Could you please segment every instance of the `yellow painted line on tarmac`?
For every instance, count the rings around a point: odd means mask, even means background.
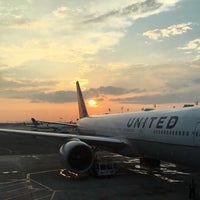
[[[53,200],[56,193],[56,191],[53,191],[53,193],[50,199],[51,200]]]
[[[50,199],[51,200],[53,200],[55,195],[57,191],[58,190],[55,190],[49,187],[48,186],[41,183],[37,181],[32,178],[31,179],[31,175],[36,175],[38,174],[51,172],[60,171],[60,169],[56,169],[54,170],[49,170],[41,171],[30,173],[29,172],[26,176],[26,181],[29,182],[33,182],[39,185],[44,188],[45,188],[50,192],[52,192]],[[42,200],[44,197],[41,197]],[[48,194],[47,198],[49,196]],[[37,199],[38,200],[41,198]]]

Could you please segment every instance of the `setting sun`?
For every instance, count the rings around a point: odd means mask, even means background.
[[[95,100],[91,99],[88,101],[89,106],[93,107],[97,107],[97,102]]]

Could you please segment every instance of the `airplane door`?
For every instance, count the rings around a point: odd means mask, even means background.
[[[193,135],[194,137],[194,143],[199,146],[200,146],[200,124],[199,122],[196,126],[195,130],[193,134],[195,135]]]

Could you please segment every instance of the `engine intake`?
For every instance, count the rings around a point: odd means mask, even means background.
[[[84,173],[88,171],[91,167],[93,163],[94,157],[94,155],[91,146],[90,146],[84,142],[83,142],[79,140],[72,140],[64,144],[60,147],[60,151],[61,161],[64,166],[66,169],[75,173]]]

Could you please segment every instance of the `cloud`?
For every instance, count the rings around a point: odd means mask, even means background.
[[[193,61],[194,65],[199,66],[200,56],[200,38],[196,38],[196,39],[190,41],[183,47],[179,47],[176,49],[183,50],[185,53],[186,54],[193,56]]]
[[[198,84],[199,76],[200,62],[194,61],[196,62],[174,62],[154,65],[140,64],[128,64],[122,63],[123,68],[119,67],[109,67],[112,66],[118,66],[113,63],[109,65],[99,66],[100,65],[93,66],[95,65],[88,66],[87,70],[80,76],[83,78],[89,77],[89,85],[100,85],[104,82],[111,86],[118,88],[125,88],[121,92],[117,91],[116,95],[120,98],[127,98],[127,96],[149,96],[159,94],[165,95],[166,94],[181,94],[185,92],[185,94],[191,94],[190,91],[194,91],[190,99],[195,98],[195,91],[197,95],[200,89],[200,85]],[[155,96],[154,103],[160,100],[155,98],[160,96]],[[99,91],[94,90],[96,91],[92,94],[98,94]],[[110,95],[114,95],[114,91],[113,93],[110,92]],[[96,74],[100,75],[102,76],[96,76]],[[110,91],[113,89],[110,87]]]
[[[47,91],[51,89],[57,82],[54,80],[48,80],[30,79],[23,79],[18,78],[18,79],[10,77],[6,77],[4,73],[0,73],[0,96],[6,98],[11,98],[30,99],[34,94],[39,93],[40,93],[43,91]]]
[[[144,93],[150,94],[153,91],[168,91],[173,88],[168,83],[173,83],[181,77],[185,77],[185,70],[178,68],[179,71],[167,66],[167,73],[164,65],[158,66],[130,64],[125,63],[120,66],[114,63],[111,68],[112,63],[102,65],[98,64],[94,67],[95,59],[105,50],[111,51],[124,37],[128,28],[138,19],[151,16],[168,10],[179,2],[178,0],[172,0],[168,1],[162,0],[127,0],[111,0],[109,1],[103,0],[101,1],[92,1],[88,3],[79,3],[79,9],[75,9],[76,5],[57,3],[59,1],[52,1],[52,4],[47,1],[49,6],[40,6],[46,4],[39,1],[31,1],[35,5],[30,4],[18,5],[17,10],[8,6],[0,8],[3,14],[0,18],[2,22],[3,40],[0,46],[1,55],[0,58],[0,70],[4,70],[9,66],[11,70],[0,80],[2,89],[1,93],[10,97],[28,98],[33,101],[65,102],[75,100],[74,92],[70,91],[64,91],[63,87],[59,88],[54,85],[59,83],[56,83],[51,80],[42,82],[41,79],[35,80],[34,77],[50,76],[52,80],[52,74],[57,78],[57,70],[61,65],[64,66],[60,71],[59,78],[65,76],[71,81],[73,76],[81,79],[88,80],[91,85],[96,88],[84,91],[87,97],[94,95],[100,98],[104,95],[125,95],[133,93],[142,95]],[[184,27],[176,28],[171,32],[178,34],[178,31],[183,31]],[[17,67],[21,69],[25,66],[27,71],[16,70]],[[108,86],[100,87],[105,80]],[[180,77],[174,77],[180,72]],[[28,81],[27,77],[34,78]],[[80,72],[76,73],[78,67]],[[27,75],[28,70],[31,75]],[[33,88],[38,86],[38,90]]]
[[[112,95],[116,96],[119,95],[128,94],[134,92],[138,93],[142,92],[138,89],[134,89],[130,90],[124,88],[112,86],[103,86],[96,88],[92,88],[90,89],[85,91],[84,93],[86,96],[87,97],[97,96],[102,95]]]
[[[25,42],[20,45],[13,45],[9,44],[9,45],[5,44],[0,46],[0,49],[2,53],[2,62],[7,64],[7,66],[16,66],[23,65],[25,62],[37,60],[46,60],[54,62],[64,62],[79,63],[84,59],[83,54],[82,52],[82,54],[77,51],[73,51],[65,45],[66,41],[65,42],[61,40],[58,43],[47,39],[42,42],[37,40],[30,40]],[[10,59],[10,58],[12,54],[12,59]],[[70,40],[69,43],[71,43]]]
[[[58,103],[75,102],[77,101],[76,92],[77,91],[65,90],[67,91],[61,90],[59,90],[51,91],[54,85],[58,85],[58,83],[52,80],[53,81],[47,80],[49,81],[39,80],[19,79],[15,79],[7,77],[0,76],[0,93],[1,97],[7,98],[22,99],[28,99],[33,102],[43,102]],[[135,89],[133,90],[128,90],[123,88],[111,86],[102,86],[100,87],[96,88],[92,88],[83,91],[84,95],[85,98],[98,97],[98,99],[103,99],[103,96],[109,95],[113,95],[115,96],[124,94],[128,94],[134,91],[135,92],[141,92]]]
[[[49,102],[59,103],[72,102],[76,102],[77,100],[77,96],[76,91],[57,91],[53,92],[41,92],[31,97],[31,100],[35,102],[42,102],[40,101]],[[83,91],[84,98],[86,99],[94,97],[100,99],[102,102],[103,96],[109,95],[113,95],[115,96],[125,94],[132,92],[123,88],[116,87],[110,86],[104,87],[102,86],[98,88],[92,88]]]
[[[117,44],[120,39],[124,36],[124,33],[119,31],[118,32],[111,31],[103,33],[98,32],[82,33],[76,33],[65,38],[57,38],[52,39],[46,38],[42,41],[34,39],[25,41],[26,42],[17,45],[13,44],[2,44],[0,47],[2,62],[9,67],[14,66],[24,65],[26,62],[38,60],[45,60],[53,62],[70,63],[81,64],[91,60],[93,56],[97,54],[100,50],[104,49],[108,49]],[[10,58],[12,54],[12,60]]]
[[[147,1],[139,2],[136,1],[136,2],[126,5],[126,6],[107,11],[105,13],[95,16],[94,14],[93,16],[89,15],[87,20],[83,21],[86,23],[102,22],[107,20],[112,17],[129,17],[135,19],[141,15],[148,12],[157,10],[159,8],[163,5],[155,0],[145,0]]]
[[[139,96],[124,98],[116,98],[110,99],[111,101],[118,102],[125,104],[160,104],[179,103],[193,103],[197,101],[198,100],[200,100],[198,94],[197,95],[196,91],[189,91],[191,92],[186,92],[178,93],[180,92],[175,93],[159,94],[149,95]]]
[[[106,98],[116,102],[125,103],[143,103],[148,104],[157,103],[167,103],[190,102],[197,101],[200,88],[200,81],[199,76],[200,62],[195,61],[190,63],[176,63],[157,65],[128,65],[123,64],[123,71],[120,67],[110,68],[106,66],[98,66],[94,67],[93,65],[84,72],[79,80],[84,80],[85,84],[80,83],[83,90],[83,94],[85,98],[97,98],[102,100]],[[53,80],[32,79],[14,78],[5,76],[5,71],[2,71],[0,78],[0,97],[11,98],[28,99],[33,102],[44,102],[59,103],[76,102],[76,92],[74,87],[73,90],[65,89],[66,81],[60,90],[58,86],[60,83]],[[86,84],[84,76],[85,77],[91,77]],[[100,86],[105,80],[108,86]],[[85,90],[88,84],[95,86]],[[100,75],[98,79],[96,73]],[[116,66],[113,63],[112,66]],[[116,77],[113,80],[112,77]]]
[[[57,10],[53,11],[53,15],[56,17],[61,18],[65,18],[66,17],[66,13],[70,10],[69,9],[68,7],[63,7],[65,6],[58,8]]]
[[[56,91],[54,92],[41,92],[37,94],[35,94],[31,96],[31,100],[34,102],[44,102],[57,103],[76,102],[77,100],[77,96],[76,91]],[[106,87],[92,88],[88,90],[83,91],[83,94],[85,99],[93,97],[100,99],[102,101],[103,98],[100,96],[109,95],[117,95],[129,93],[131,92],[125,89],[109,86]]]
[[[176,5],[176,4],[179,0],[168,1],[156,0],[147,0],[141,1],[137,0],[133,2],[131,1],[116,1],[112,0],[110,1],[106,1],[106,3],[104,2],[99,5],[98,2],[94,3],[93,6],[90,7],[89,11],[90,13],[86,16],[84,17],[87,18],[83,21],[86,23],[91,23],[108,22],[111,18],[112,20],[116,18],[120,20],[120,18],[126,19],[127,21],[131,20],[135,20],[142,17],[146,17],[160,12],[168,10],[170,7]],[[99,6],[99,10],[97,9]]]
[[[76,92],[74,91],[57,91],[55,92],[45,93],[43,92],[35,94],[31,96],[31,101],[34,102],[41,102],[58,103],[66,103],[78,101],[77,100]]]
[[[1,2],[0,11],[1,15],[0,16],[0,26],[3,27],[7,27],[18,26],[29,23],[32,20],[28,17],[25,17],[24,15],[29,8],[30,8],[29,5],[30,5],[27,1],[23,1],[25,2],[19,4],[19,2],[15,1],[9,1],[9,0],[5,2]]]
[[[1,83],[0,90],[0,96],[4,98],[17,99],[28,99],[32,102],[42,102],[59,103],[63,103],[72,102],[76,101],[76,92],[74,91],[64,91],[46,92],[50,89],[48,85],[53,85],[53,81],[42,81],[25,81],[19,82],[21,81],[6,80],[0,79],[0,85]]]
[[[79,15],[82,11],[83,10],[79,7],[80,8],[72,8],[65,6],[63,6],[58,8],[52,12],[53,16],[57,17],[55,18],[65,19],[69,19],[73,17],[75,17],[76,19],[77,15]]]
[[[32,21],[28,18],[22,18],[21,16],[17,16],[11,20],[0,21],[0,27],[8,27],[12,28],[16,27],[14,28],[19,27],[23,27],[23,28],[28,25],[30,25]]]
[[[195,82],[193,83],[200,84],[200,78],[195,79],[193,81]]]
[[[192,29],[191,27],[192,23],[190,22],[186,23],[184,23],[173,25],[163,29],[156,29],[147,31],[143,33],[143,36],[145,36],[149,38],[150,39],[154,40],[158,40],[162,38],[171,37],[171,36],[180,35],[187,32],[187,31]]]
[[[78,9],[70,4],[67,4],[51,3],[59,6],[46,6],[46,2],[50,5],[49,1],[42,2],[36,1],[31,2],[25,1],[23,4],[12,2],[16,7],[10,6],[10,3],[3,2],[0,11],[4,14],[0,15],[0,20],[2,24],[4,41],[0,46],[1,55],[2,59],[2,63],[8,66],[18,66],[30,61],[41,59],[56,62],[74,63],[79,65],[89,61],[93,60],[96,55],[103,50],[112,49],[126,35],[126,31],[137,19],[147,17],[157,13],[163,12],[176,5],[179,0],[163,1],[165,0],[137,0],[133,2],[130,0],[121,0],[117,1],[112,0],[108,1],[96,1],[85,4],[79,4]]]
[[[200,52],[200,38],[199,38],[192,40],[187,43],[185,47],[179,47],[178,49],[189,51],[187,50],[194,50],[198,52],[199,54]]]

